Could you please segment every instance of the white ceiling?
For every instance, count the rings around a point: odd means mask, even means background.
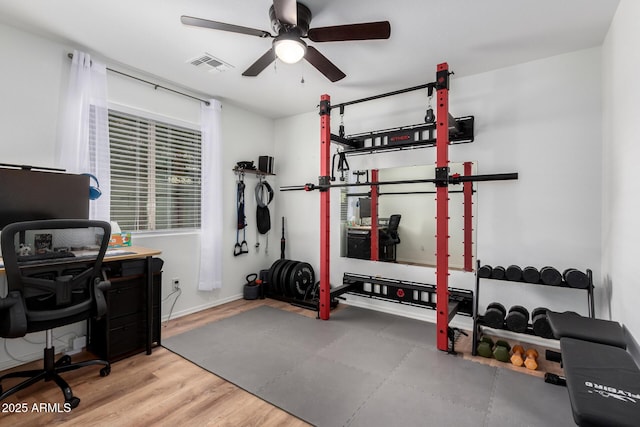
[[[290,66],[277,61],[256,77],[242,77],[241,73],[270,48],[272,40],[220,31],[184,26],[180,21],[180,15],[189,15],[273,32],[267,12],[273,0],[54,0],[0,0],[0,21],[47,37],[95,55],[105,61],[110,68],[126,70],[123,65],[175,84],[200,96],[231,100],[236,104],[270,117],[282,117],[315,110],[321,94],[329,93],[334,104],[434,81],[436,64],[447,61],[456,78],[580,49],[598,46],[603,42],[619,0],[445,0],[301,0],[313,13],[311,28],[352,23],[388,20],[391,25],[391,37],[387,40],[315,43],[309,41],[348,76],[333,84],[305,61]],[[186,61],[207,52],[235,67],[223,73],[196,68]]]

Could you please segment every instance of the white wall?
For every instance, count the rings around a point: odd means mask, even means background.
[[[451,146],[450,153],[451,162],[476,161],[478,174],[519,172],[518,181],[484,182],[478,184],[478,205],[477,256],[484,263],[495,265],[554,266],[561,270],[571,267],[593,270],[596,278],[600,277],[601,135],[600,48],[593,48],[468,77],[451,79],[450,108],[454,116],[474,115],[476,120],[476,142],[469,144]],[[319,119],[317,114],[305,114],[276,121],[276,157],[287,169],[277,177],[280,185],[316,182],[319,169]],[[427,102],[426,92],[415,92],[347,107],[344,120],[347,134],[419,123],[423,120]],[[481,289],[480,302],[481,312],[489,302],[500,299],[506,306],[521,304],[531,309],[543,305],[555,310],[573,310],[587,314],[586,292],[573,290],[485,281]],[[292,258],[310,262],[317,270],[319,266],[319,234],[318,193],[282,192],[279,208],[289,219],[289,232],[293,239]],[[435,283],[435,269],[339,258],[339,245],[332,240],[331,279],[332,285],[340,285],[344,271],[431,283]],[[434,164],[435,160],[433,148],[412,151],[349,157],[351,169]],[[375,307],[433,319],[433,312],[373,301]],[[473,273],[451,272],[450,286],[472,289],[475,281]],[[340,230],[338,191],[332,193],[332,230]],[[425,82],[435,79],[435,71],[425,70]],[[597,312],[608,303],[598,293]],[[334,130],[336,134],[339,118],[336,110],[332,116]],[[332,103],[350,101],[332,96]],[[349,297],[349,301],[364,302],[356,297]],[[455,72],[455,64],[448,65]]]
[[[135,233],[132,244],[160,249],[164,260],[162,299],[170,295],[172,278],[180,278],[182,293],[173,310],[172,318],[226,302],[241,297],[246,275],[269,267],[278,254],[278,236],[271,232],[271,250],[268,256],[264,251],[265,239],[258,254],[255,249],[255,205],[253,189],[257,181],[252,177],[247,177],[246,209],[248,224],[247,239],[252,253],[235,258],[232,253],[235,240],[235,178],[232,168],[238,160],[257,160],[259,155],[273,155],[273,121],[239,108],[228,102],[223,102],[222,126],[223,138],[224,189],[223,248],[223,289],[210,292],[197,291],[199,232],[169,234],[157,233]],[[54,147],[56,138],[59,104],[63,102],[70,64],[67,54],[73,51],[74,46],[67,46],[0,24],[0,55],[5,59],[0,70],[0,145],[3,163],[24,164],[53,167],[55,162]],[[108,89],[110,102],[199,126],[200,103],[112,73],[108,73]],[[5,340],[10,354],[20,360],[32,360],[42,357],[42,344],[29,344],[25,340]],[[57,350],[63,350],[72,336],[85,333],[85,323],[54,330],[54,336],[62,338],[55,343]],[[19,364],[0,345],[0,369]],[[162,305],[163,318],[167,317],[175,299],[171,295]],[[44,343],[44,333],[38,333],[28,339]],[[158,81],[152,77],[140,76],[169,87],[169,83]],[[137,74],[118,66],[113,66],[121,71]],[[93,55],[109,65],[109,61]]]
[[[619,6],[603,46],[603,101],[604,109],[603,122],[604,130],[603,169],[603,217],[602,240],[603,256],[602,277],[611,298],[611,318],[623,323],[636,339],[640,336],[640,318],[637,313],[640,297],[639,276],[635,269],[639,254],[640,228],[637,221],[640,216],[640,174],[638,166],[640,155],[640,146],[635,126],[640,115],[640,104],[638,100],[640,85],[638,78],[640,71],[640,56],[637,49],[640,44],[640,30],[637,23],[640,18],[640,4],[636,1],[622,0]]]

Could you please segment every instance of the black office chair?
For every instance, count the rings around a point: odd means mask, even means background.
[[[7,338],[24,337],[27,333],[46,331],[46,344],[43,369],[8,373],[0,377],[0,401],[5,398],[41,380],[55,382],[62,390],[66,404],[73,408],[78,406],[80,399],[74,396],[69,386],[58,374],[91,365],[101,365],[100,375],[104,377],[110,373],[110,363],[104,360],[89,360],[73,364],[67,354],[55,362],[52,329],[85,320],[93,316],[98,318],[108,312],[104,292],[111,284],[102,278],[102,261],[107,249],[111,232],[110,224],[102,221],[84,220],[44,220],[14,223],[5,227],[1,234],[1,246],[7,281],[8,294],[0,300],[0,337]],[[78,258],[52,258],[60,253],[51,250],[60,246],[95,245],[98,240],[100,245],[97,255]],[[18,255],[20,248],[43,240],[51,246],[41,255]],[[3,392],[1,382],[8,378],[29,378]]]
[[[390,216],[388,224],[386,231],[382,229],[380,233],[379,245],[387,251],[391,249],[391,256],[389,257],[387,252],[387,257],[384,258],[387,260],[391,260],[396,263],[396,245],[401,243],[401,241],[398,233],[398,229],[401,218],[401,214],[394,214]]]

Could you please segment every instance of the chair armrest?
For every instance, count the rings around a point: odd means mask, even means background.
[[[6,297],[0,299],[0,336],[7,338],[13,338],[25,336],[27,329],[27,318],[23,300],[19,291],[11,291]]]

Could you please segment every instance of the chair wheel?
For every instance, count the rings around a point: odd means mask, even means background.
[[[72,361],[71,357],[68,355],[64,355],[57,361],[56,365],[59,366],[63,366],[70,365]]]
[[[69,404],[71,409],[72,409],[76,408],[79,404],[80,403],[80,399],[79,398],[74,396],[70,399],[66,400],[66,404],[67,402]]]
[[[109,375],[111,371],[110,365],[105,367],[100,369],[100,375],[101,377],[105,377]]]

